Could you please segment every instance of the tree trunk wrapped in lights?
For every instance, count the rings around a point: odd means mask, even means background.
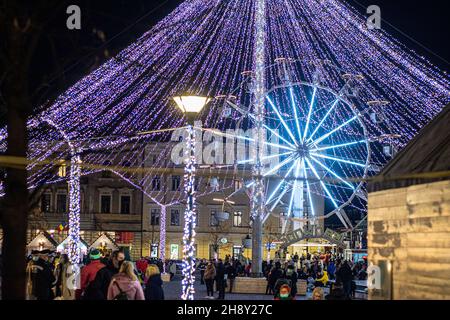
[[[184,216],[185,223],[184,227],[183,246],[183,264],[182,297],[183,300],[193,300],[195,291],[194,289],[195,277],[194,273],[195,269],[195,264],[194,260],[195,254],[195,240],[196,216],[195,193],[195,166],[196,162],[195,157],[195,132],[190,124],[188,127],[188,137],[186,141],[186,150],[187,162],[185,168],[184,185],[184,189],[187,196],[187,203]]]

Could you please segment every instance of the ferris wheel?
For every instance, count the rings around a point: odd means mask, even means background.
[[[286,60],[281,60],[276,65],[281,72],[281,83],[271,87],[265,94],[265,107],[264,126],[267,136],[267,155],[262,160],[267,162],[263,174],[266,187],[265,199],[266,219],[271,215],[283,215],[283,233],[287,230],[288,223],[306,223],[315,224],[320,220],[336,215],[346,229],[352,228],[352,223],[343,209],[352,203],[355,197],[364,197],[363,179],[367,177],[370,169],[371,155],[370,139],[364,120],[364,115],[348,98],[348,83],[356,77],[349,74],[342,75],[346,83],[338,92],[317,81],[312,82],[302,81],[293,82],[286,74]],[[250,110],[247,115],[250,120],[256,119]],[[250,181],[244,187],[250,189],[254,182]]]

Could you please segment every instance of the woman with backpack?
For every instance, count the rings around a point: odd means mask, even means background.
[[[145,300],[144,292],[140,283],[134,271],[134,267],[132,263],[128,261],[124,261],[120,268],[119,273],[113,276],[110,284],[108,289],[107,300]]]

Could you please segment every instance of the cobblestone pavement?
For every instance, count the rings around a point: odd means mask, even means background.
[[[181,277],[182,276],[178,275],[174,277],[173,281],[164,283],[163,287],[166,300],[180,300],[181,290]],[[236,294],[234,293],[230,294],[227,289],[225,296],[225,300],[273,300],[273,295],[251,294]],[[201,285],[200,280],[195,282],[195,300],[210,300],[206,296],[207,294],[205,285]],[[297,300],[304,300],[308,299],[308,297],[297,296]],[[216,292],[215,297],[217,298],[218,294]]]

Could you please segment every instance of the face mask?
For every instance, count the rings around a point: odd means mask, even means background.
[[[283,298],[288,298],[289,296],[288,292],[287,294],[280,294],[280,297]]]
[[[37,256],[33,256],[32,258],[33,262],[34,260],[35,262],[39,260],[39,257]]]

